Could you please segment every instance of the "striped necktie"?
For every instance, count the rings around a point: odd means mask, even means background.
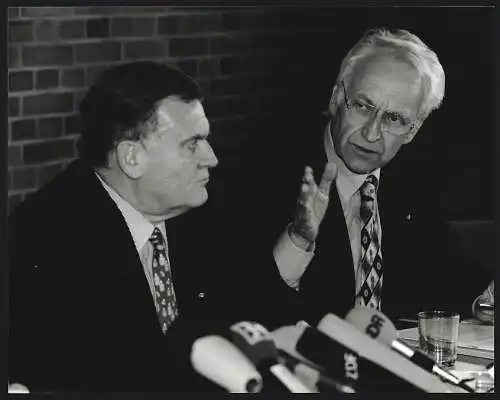
[[[175,293],[174,292],[170,264],[166,252],[166,245],[160,230],[156,226],[149,240],[153,246],[152,268],[154,281],[155,295],[155,301],[158,318],[162,331],[165,334],[169,327],[178,315]]]
[[[357,294],[357,304],[362,306],[380,309],[381,293],[383,278],[383,267],[380,238],[381,238],[380,221],[376,205],[376,194],[378,186],[378,179],[373,175],[369,175],[359,190],[361,199],[360,210],[360,215],[362,223],[361,236],[361,254],[356,276],[357,286],[355,287],[360,288]]]

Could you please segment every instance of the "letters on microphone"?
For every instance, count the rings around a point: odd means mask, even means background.
[[[380,335],[381,329],[384,323],[384,319],[377,315],[373,315],[370,320],[370,324],[367,327],[365,331],[369,336],[375,339]]]

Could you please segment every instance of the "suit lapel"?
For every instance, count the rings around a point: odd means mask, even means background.
[[[84,192],[88,194],[89,201],[94,210],[93,223],[98,226],[91,229],[93,235],[92,240],[97,250],[94,254],[100,254],[101,260],[100,265],[107,265],[100,271],[95,271],[97,275],[110,285],[109,293],[116,293],[108,300],[122,309],[134,314],[135,317],[123,315],[125,325],[127,320],[134,320],[138,316],[144,325],[141,329],[148,330],[148,326],[155,331],[160,332],[153,300],[140,258],[136,250],[134,242],[124,218],[120,211],[101,184],[93,171],[82,164],[77,164],[75,167],[85,188]],[[83,221],[87,225],[91,221]],[[114,313],[112,306],[109,311]],[[120,294],[122,298],[117,298]]]

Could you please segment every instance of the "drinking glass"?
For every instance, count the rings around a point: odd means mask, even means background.
[[[457,343],[460,319],[459,313],[435,310],[430,311],[423,311],[418,314],[419,346],[421,350],[433,358],[438,365],[444,368],[450,368],[454,366],[457,358]]]

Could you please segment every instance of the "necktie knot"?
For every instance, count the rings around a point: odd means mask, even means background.
[[[149,240],[152,244],[154,247],[163,246],[164,246],[164,240],[161,232],[159,228],[157,227],[155,227],[155,228],[149,239]]]
[[[360,206],[360,215],[365,225],[371,217],[373,213],[374,205],[378,183],[378,179],[373,175],[369,175],[364,182],[360,188],[361,205]]]
[[[378,180],[375,175],[369,175],[361,186],[360,191],[362,197],[366,197],[371,199],[375,198],[378,187]]]

